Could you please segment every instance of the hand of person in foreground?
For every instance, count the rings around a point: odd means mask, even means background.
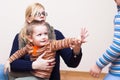
[[[102,70],[103,69],[101,69],[95,64],[91,67],[90,71],[90,75],[92,75],[94,77],[98,78]]]

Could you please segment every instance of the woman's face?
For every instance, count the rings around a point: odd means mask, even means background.
[[[33,14],[26,19],[28,23],[30,23],[34,20],[41,21],[45,21],[46,19],[47,14],[44,9],[45,8],[40,8],[38,9],[34,11],[33,10],[31,14]]]
[[[45,21],[46,19],[47,14],[43,8],[40,8],[42,9],[38,9],[40,10],[36,12],[34,16],[34,20],[41,21]]]

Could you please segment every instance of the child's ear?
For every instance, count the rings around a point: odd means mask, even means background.
[[[31,36],[27,36],[27,38],[29,42],[33,42],[33,40]]]

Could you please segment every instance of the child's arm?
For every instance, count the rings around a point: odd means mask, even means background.
[[[119,60],[117,60],[120,55],[120,23],[119,25],[120,21],[120,19],[119,21],[120,17],[118,13],[115,17],[114,22],[114,32],[112,42],[110,45],[102,55],[102,56],[99,57],[96,62],[96,66],[100,69],[102,70],[102,69],[110,63],[114,62],[114,60],[116,64],[114,65],[118,65],[119,64]],[[95,77],[99,76],[99,75],[101,71],[100,72],[95,70],[94,68],[94,64],[90,71],[91,75]],[[115,66],[113,69],[111,65],[111,68],[109,68],[112,72],[116,72],[114,71],[118,69],[117,67],[119,66]]]
[[[8,70],[10,73],[10,63],[11,63],[15,60],[21,57],[26,54],[29,47],[29,44],[27,44],[27,45],[19,50],[17,50],[14,54],[10,56],[8,60],[6,62],[4,68],[4,72],[5,74]]]
[[[73,48],[78,49],[76,46],[76,45],[79,46],[79,50],[81,45],[81,44],[87,42],[85,40],[87,36],[88,36],[87,31],[84,27],[83,29],[82,27],[81,32],[80,38],[68,38],[60,40],[53,40],[51,44],[51,49],[55,51],[60,49],[72,47]]]
[[[27,53],[28,45],[24,46],[26,47],[21,48],[21,49],[16,51],[13,55],[10,56],[8,60],[9,60],[10,64],[11,63],[15,60],[21,57]]]

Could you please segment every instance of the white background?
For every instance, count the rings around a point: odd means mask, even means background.
[[[110,44],[112,42],[113,32],[113,19],[116,12],[117,11],[115,2],[113,1],[115,0],[2,0],[0,3],[0,38],[1,36],[0,41],[1,46],[0,49],[0,63],[4,64],[5,60],[8,58],[12,45],[13,40],[16,34],[17,33],[18,33],[23,26],[24,20],[24,16],[25,10],[29,4],[33,3],[34,2],[39,2],[43,4],[45,8],[48,13],[47,21],[56,29],[60,30],[65,36],[66,37],[77,37],[80,33],[80,28],[82,27],[86,27],[89,32],[89,36],[87,39],[87,43],[86,43],[82,45],[83,51],[83,55],[82,60],[80,64],[77,68],[74,69],[70,68],[67,67],[61,59],[61,69],[64,70],[68,70],[85,71],[89,71],[90,67],[94,64],[96,60],[106,49]],[[103,69],[103,72],[107,72],[107,67]]]

